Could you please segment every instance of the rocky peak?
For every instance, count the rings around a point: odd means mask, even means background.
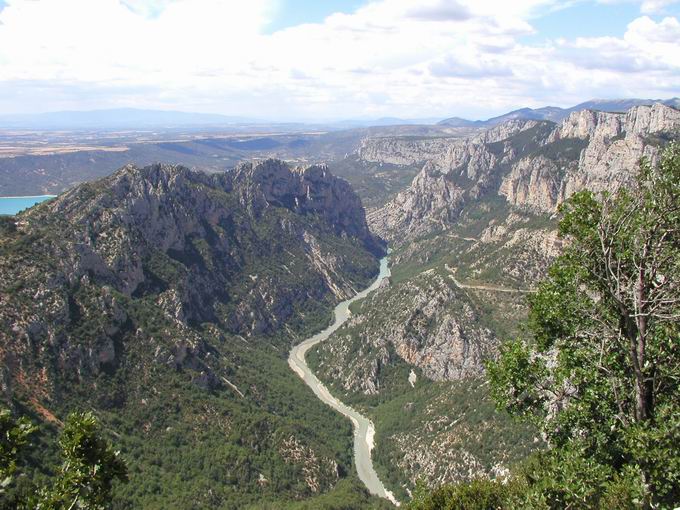
[[[653,134],[663,132],[677,131],[680,127],[680,111],[676,108],[659,103],[649,106],[639,106],[631,109],[625,115],[624,125],[627,132],[639,135]]]
[[[590,110],[583,110],[574,112],[561,122],[549,138],[548,143],[554,142],[560,139],[579,138],[583,139],[592,138],[615,138],[629,134],[638,136],[670,131],[677,129],[680,119],[680,111],[672,107],[660,103],[656,103],[650,106],[635,106],[625,113],[606,112]]]
[[[332,175],[324,164],[305,167],[290,168],[283,162],[276,160],[267,160],[256,164],[247,163],[240,165],[234,172],[233,179],[234,187],[243,190],[257,189],[256,195],[263,201],[260,205],[283,207],[301,214],[315,214],[324,218],[339,234],[362,238],[368,243],[374,245],[371,249],[378,253],[381,249],[378,241],[372,238],[365,221],[363,207],[359,198],[347,182]]]
[[[16,217],[15,228],[0,240],[3,254],[0,289],[21,288],[15,299],[0,303],[0,341],[11,342],[1,331],[16,331],[37,343],[48,337],[53,344],[80,348],[68,342],[68,331],[82,327],[84,317],[101,318],[91,330],[95,365],[114,356],[112,346],[133,329],[131,303],[141,303],[159,312],[172,328],[190,328],[197,324],[211,323],[230,333],[251,336],[271,336],[296,316],[333,303],[367,282],[378,269],[377,257],[385,251],[380,241],[370,234],[359,198],[345,181],[334,177],[323,167],[292,169],[280,161],[271,160],[242,166],[230,172],[211,175],[171,165],[126,166],[105,179],[81,185]],[[188,339],[194,333],[182,333]]]
[[[505,197],[509,204],[543,213],[552,213],[559,204],[575,192],[585,188],[596,191],[611,190],[627,182],[635,171],[641,158],[645,157],[654,163],[665,140],[677,138],[680,131],[680,110],[659,103],[648,106],[636,106],[624,114],[587,110],[574,111],[558,125],[547,121],[511,120],[470,138],[453,140],[419,140],[410,144],[405,140],[366,140],[360,155],[376,162],[406,160],[412,162],[424,160],[423,167],[410,186],[380,210],[371,214],[370,221],[375,231],[395,239],[422,235],[455,222],[462,207],[488,193],[497,193]]]

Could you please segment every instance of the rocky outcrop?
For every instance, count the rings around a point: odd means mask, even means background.
[[[497,185],[492,169],[506,165],[516,157],[518,147],[503,141],[521,133],[531,140],[542,135],[549,124],[532,121],[511,121],[468,139],[453,139],[447,142],[437,141],[441,151],[431,156],[409,187],[380,209],[371,213],[369,220],[372,230],[385,238],[393,240],[415,238],[454,222],[464,205],[479,198]],[[374,146],[371,157],[380,157],[381,152]],[[388,143],[384,148],[389,151]],[[377,141],[378,145],[385,142]]]
[[[278,451],[286,463],[299,466],[302,474],[304,482],[311,493],[316,494],[330,489],[340,478],[338,470],[339,466],[334,459],[325,457],[320,458],[314,450],[299,440],[294,435],[290,435],[282,440]],[[305,495],[301,494],[298,497]]]
[[[546,141],[545,148],[573,145],[579,146],[579,139],[586,142],[577,159],[570,161],[554,161],[542,155],[526,157],[514,164],[510,173],[504,177],[498,193],[505,196],[510,204],[521,207],[527,207],[538,212],[552,213],[562,201],[581,189],[596,191],[611,191],[630,181],[641,158],[645,158],[653,164],[657,162],[660,152],[660,142],[665,138],[677,137],[680,132],[680,111],[661,104],[636,107],[625,113],[608,113],[585,110],[573,113],[554,129]]]
[[[410,163],[426,160],[411,185],[383,207],[368,216],[372,229],[392,241],[397,249],[391,261],[400,267],[436,267],[397,284],[395,290],[367,299],[362,316],[352,319],[345,332],[323,348],[328,379],[340,381],[346,391],[373,393],[379,391],[381,368],[399,359],[421,369],[426,377],[437,380],[453,380],[481,374],[483,356],[492,355],[498,344],[496,336],[480,326],[479,303],[469,302],[442,272],[445,266],[462,282],[478,282],[480,289],[496,290],[519,296],[533,289],[561,248],[554,221],[548,218],[565,199],[580,189],[612,190],[630,180],[641,156],[655,162],[664,139],[676,136],[680,125],[680,111],[660,104],[636,107],[626,113],[574,112],[558,125],[548,122],[514,120],[465,140],[366,140],[359,155],[377,161],[388,161],[395,150],[397,158]],[[494,305],[494,321],[516,305]],[[517,304],[517,316],[522,316],[525,308]],[[501,326],[496,333],[507,333]]]
[[[520,132],[536,126],[541,122],[522,120],[513,120],[503,124],[481,132],[469,138],[451,137],[418,138],[408,137],[393,137],[367,138],[362,141],[358,153],[360,159],[370,162],[403,165],[431,162],[441,171],[447,173],[452,170],[465,166],[467,173],[467,168],[471,163],[472,167],[468,175],[471,179],[476,173],[474,169],[495,163],[496,159],[483,149],[484,145],[504,140]]]
[[[467,296],[458,289],[446,275],[432,271],[420,275],[395,287],[383,285],[363,302],[361,313],[351,319],[326,343],[319,347],[318,372],[325,378],[336,381],[344,391],[371,395],[379,393],[382,385],[383,371],[398,358],[411,365],[420,368],[425,376],[434,380],[456,380],[479,375],[483,372],[481,360],[492,354],[494,340],[492,332],[479,325],[477,315]]]
[[[410,240],[455,223],[463,207],[487,195],[500,194],[511,206],[523,208],[539,213],[553,213],[558,205],[575,192],[586,188],[595,191],[611,191],[631,180],[640,159],[644,157],[655,163],[665,142],[680,135],[680,111],[662,104],[637,106],[625,113],[609,113],[586,110],[574,112],[559,124],[543,121],[512,120],[469,139],[436,139],[432,140],[380,139],[364,141],[358,155],[371,161],[407,162],[411,164],[422,161],[423,167],[411,186],[369,217],[369,221],[374,231],[394,241]]]
[[[292,321],[299,325],[303,316],[319,314],[327,306],[354,293],[354,288],[367,282],[378,269],[377,257],[383,253],[382,243],[369,232],[359,198],[345,181],[335,178],[322,166],[292,169],[280,161],[270,160],[255,164],[244,164],[225,174],[210,175],[175,166],[125,167],[102,181],[84,184],[15,218],[0,240],[0,341],[4,347],[0,353],[4,365],[10,367],[14,384],[29,386],[35,362],[77,380],[105,371],[114,372],[124,361],[127,343],[149,335],[143,331],[148,315],[166,328],[161,345],[154,339],[155,361],[195,371],[198,386],[209,388],[219,384],[204,359],[211,349],[202,345],[197,325],[214,324],[223,332],[248,337],[271,337]]]
[[[513,165],[511,171],[503,180],[498,193],[504,196],[511,205],[539,211],[553,211],[557,203],[564,200],[564,191],[562,183],[564,168],[558,163],[543,156],[538,156],[533,158],[525,158]],[[575,162],[570,165],[575,168]]]

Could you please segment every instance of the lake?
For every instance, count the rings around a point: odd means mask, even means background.
[[[0,197],[0,215],[14,215],[21,211],[41,202],[53,197],[56,195],[42,195],[40,196],[10,197]]]

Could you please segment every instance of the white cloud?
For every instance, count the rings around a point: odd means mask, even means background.
[[[678,4],[678,0],[644,0],[641,5],[641,12],[647,14],[652,14],[662,12],[667,7],[674,4]]]
[[[659,14],[664,13],[667,7],[680,3],[680,0],[597,0],[598,3],[603,4],[640,4],[640,12],[643,14]]]
[[[532,20],[546,10],[558,9],[562,4],[554,0],[521,0],[500,3],[490,0],[376,0],[350,14],[333,14],[321,23],[299,25],[268,35],[264,31],[279,5],[278,0],[10,0],[0,17],[0,110],[69,108],[126,105],[187,109],[274,118],[402,115],[423,116],[455,114],[480,116],[519,106],[577,102],[591,96],[654,95],[680,89],[680,42],[678,20],[670,16],[658,22],[644,15],[629,25],[624,37],[560,40],[534,47],[522,42],[522,37],[533,33]]]

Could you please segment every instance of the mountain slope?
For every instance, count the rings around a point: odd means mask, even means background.
[[[371,227],[389,239],[392,246],[390,283],[355,307],[352,319],[311,355],[323,381],[375,418],[377,433],[376,457],[394,491],[412,489],[418,477],[433,485],[483,476],[502,476],[503,470],[541,443],[530,428],[514,428],[494,412],[485,390],[483,360],[496,356],[501,343],[517,334],[527,310],[525,299],[562,247],[555,230],[555,208],[578,189],[611,190],[631,180],[642,155],[655,162],[664,144],[680,137],[680,111],[663,105],[638,106],[625,113],[575,112],[559,124],[533,120],[512,120],[467,140],[390,138],[365,140],[357,156],[374,164],[422,164],[422,169],[409,187],[369,216]],[[414,405],[425,414],[411,413]]]
[[[502,195],[512,206],[529,208],[544,213],[552,213],[557,205],[574,192],[585,187],[597,190],[611,189],[629,179],[642,156],[655,160],[664,141],[674,138],[680,129],[680,111],[660,104],[652,106],[638,106],[625,113],[609,113],[586,110],[573,113],[558,125],[545,121],[515,120],[504,123],[473,138],[463,140],[435,139],[412,141],[404,139],[369,139],[363,142],[359,157],[371,162],[426,162],[409,188],[401,193],[370,218],[375,231],[391,239],[411,239],[453,225],[465,204],[474,203],[484,196]]]
[[[169,166],[125,167],[107,179],[80,186],[13,218],[3,218],[0,239],[0,348],[3,400],[54,424],[72,407],[93,408],[112,431],[131,465],[132,483],[119,489],[120,508],[215,507],[238,508],[256,501],[298,499],[327,491],[344,478],[351,480],[351,426],[317,401],[288,368],[284,359],[291,341],[326,322],[331,305],[365,285],[376,274],[383,246],[368,232],[361,203],[347,183],[330,175],[324,167],[291,169],[281,162],[270,160],[254,165],[246,164],[222,175],[209,175]]]
[[[459,117],[453,117],[440,121],[438,125],[450,127],[466,127],[489,128],[510,120],[546,120],[554,122],[560,122],[574,112],[585,110],[592,110],[616,113],[623,113],[636,106],[650,106],[657,103],[676,108],[680,107],[680,98],[672,98],[665,100],[633,99],[609,100],[605,99],[595,99],[584,102],[569,108],[564,108],[549,106],[535,109],[529,108],[523,108],[495,117],[485,120],[470,121]]]

